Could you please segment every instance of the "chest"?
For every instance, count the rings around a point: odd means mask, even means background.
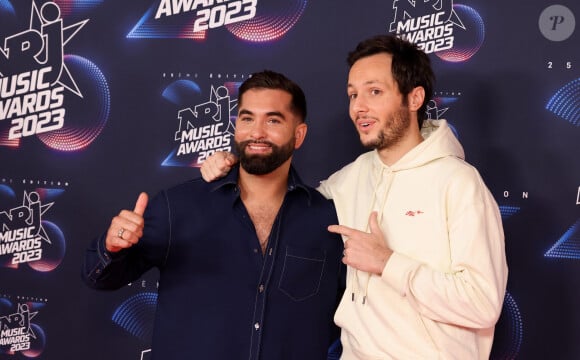
[[[276,203],[262,203],[260,204],[246,204],[246,208],[254,226],[258,238],[263,251],[265,250],[270,233],[280,207],[280,204]]]

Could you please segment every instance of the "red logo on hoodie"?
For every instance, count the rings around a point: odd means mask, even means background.
[[[406,216],[414,216],[419,215],[424,213],[423,211],[419,210],[414,211],[410,210],[405,213]]]

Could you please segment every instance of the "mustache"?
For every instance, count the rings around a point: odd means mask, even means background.
[[[377,120],[377,118],[372,116],[366,115],[367,114],[363,115],[358,115],[355,117],[355,121],[363,119],[362,120],[368,119]]]

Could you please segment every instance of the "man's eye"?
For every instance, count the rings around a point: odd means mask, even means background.
[[[371,94],[374,95],[378,95],[382,93],[382,91],[377,89],[373,89],[372,91],[371,89]]]
[[[356,99],[357,95],[358,94],[348,94],[348,98],[352,100],[355,99]]]

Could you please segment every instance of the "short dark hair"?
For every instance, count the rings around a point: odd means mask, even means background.
[[[248,79],[243,82],[238,91],[238,98],[241,102],[242,95],[247,91],[251,89],[272,89],[285,91],[291,95],[291,110],[300,117],[302,122],[305,122],[307,111],[306,98],[304,93],[300,86],[282,74],[269,70],[264,70],[264,71],[253,73]]]
[[[392,34],[374,36],[360,42],[354,50],[348,54],[347,61],[350,68],[355,62],[362,58],[381,53],[392,54],[392,64],[391,71],[400,91],[404,98],[404,105],[407,101],[407,95],[416,87],[420,86],[424,88],[425,92],[425,99],[418,111],[418,124],[420,129],[424,120],[427,117],[426,112],[427,105],[433,95],[435,79],[430,60],[426,53],[421,50],[414,44]]]

